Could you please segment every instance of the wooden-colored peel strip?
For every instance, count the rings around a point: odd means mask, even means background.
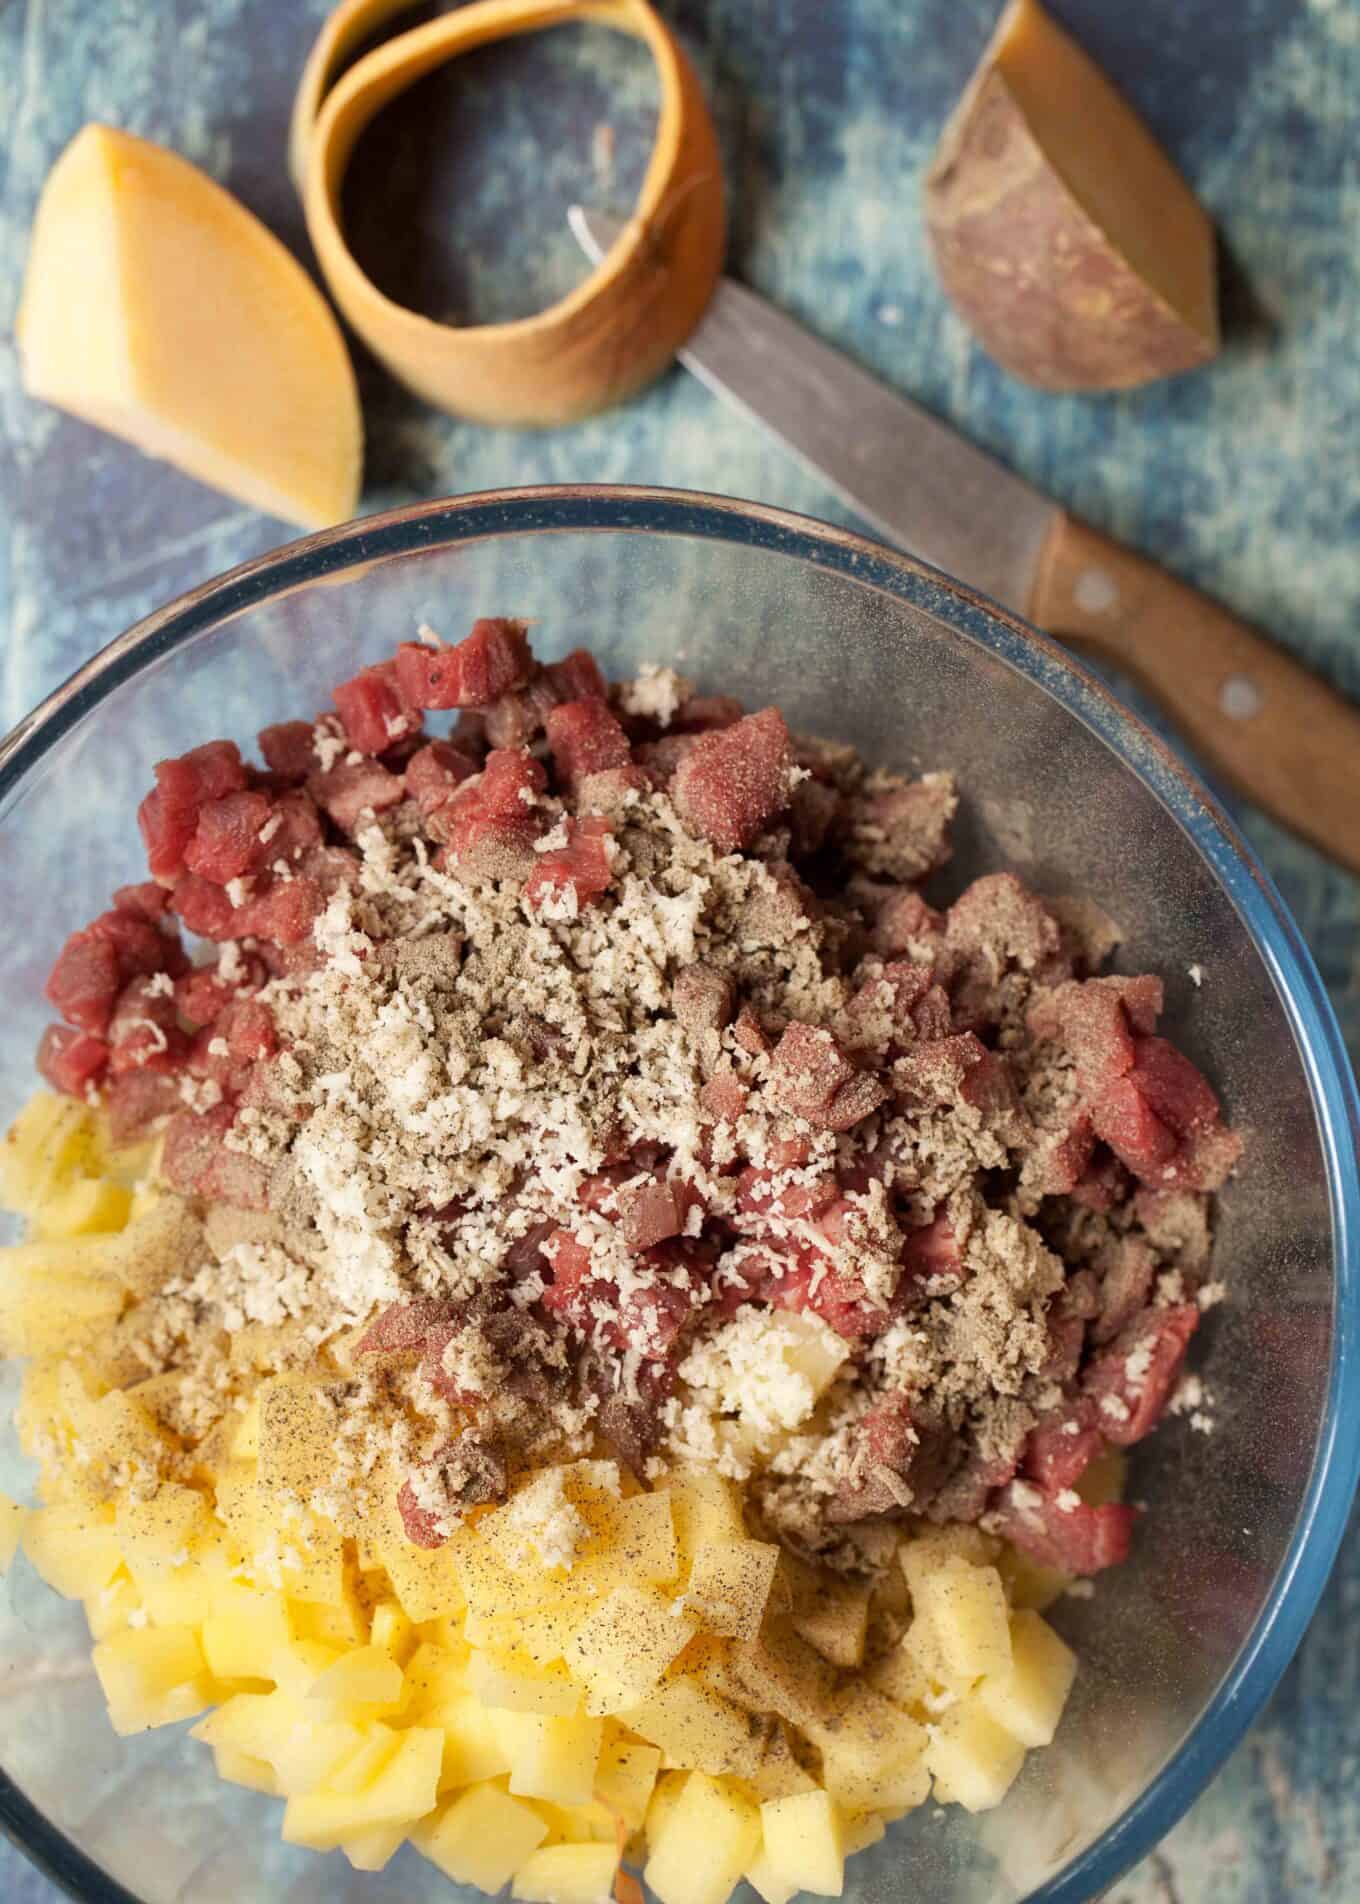
[[[327,79],[351,49],[400,9],[392,0],[348,0],[332,17],[308,61],[294,111],[292,150],[314,249],[337,305],[375,355],[411,390],[446,412],[493,424],[557,425],[585,416],[635,392],[663,370],[702,314],[721,266],[725,235],[721,166],[714,129],[696,76],[678,44],[646,0],[480,0],[397,36],[364,56],[327,92]],[[365,275],[346,243],[340,219],[341,188],[348,163],[361,132],[384,107],[431,70],[479,45],[572,22],[598,23],[643,39],[657,64],[661,95],[655,144],[634,214],[602,263],[569,295],[534,317],[500,324],[455,327],[433,321],[390,300]]]

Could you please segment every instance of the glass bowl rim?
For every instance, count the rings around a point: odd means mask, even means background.
[[[393,557],[512,534],[596,531],[672,535],[735,543],[802,560],[887,592],[989,651],[1048,694],[1099,737],[1179,823],[1228,895],[1274,982],[1304,1066],[1323,1149],[1335,1246],[1335,1328],[1326,1407],[1312,1469],[1271,1595],[1215,1693],[1186,1737],[1134,1802],[1064,1870],[1026,1898],[1025,1904],[1081,1904],[1098,1896],[1164,1837],[1214,1777],[1273,1691],[1302,1637],[1327,1581],[1360,1475],[1360,1409],[1345,1419],[1342,1399],[1360,1378],[1360,1096],[1329,998],[1302,936],[1270,878],[1223,809],[1164,743],[1062,647],[989,598],[918,560],[839,527],[767,505],[699,492],[633,485],[565,484],[502,488],[407,506],[293,540],[182,594],[111,641],[0,740],[0,803],[92,708],[124,682],[209,627],[289,590]],[[0,1829],[56,1881],[86,1904],[139,1904],[43,1815],[0,1769]]]

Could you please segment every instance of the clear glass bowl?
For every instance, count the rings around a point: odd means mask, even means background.
[[[1057,648],[964,587],[854,536],[767,509],[689,494],[601,488],[514,491],[409,509],[292,544],[179,600],[109,646],[0,745],[0,917],[4,917],[0,1116],[6,1123],[30,1091],[45,971],[63,935],[99,910],[113,885],[142,876],[132,813],[157,758],[221,733],[246,743],[260,725],[323,706],[334,683],[390,650],[423,619],[454,636],[481,612],[534,616],[545,659],[588,641],[613,673],[672,659],[710,688],[783,705],[793,725],[845,739],[891,767],[953,766],[967,794],[954,882],[1004,863],[1045,892],[1088,893],[1124,925],[1123,966],[1165,976],[1172,1031],[1211,1072],[1248,1144],[1240,1179],[1223,1198],[1218,1260],[1233,1292],[1202,1334],[1199,1365],[1212,1400],[1213,1434],[1170,1423],[1135,1463],[1132,1494],[1148,1506],[1130,1564],[1054,1613],[1083,1660],[1078,1688],[1056,1745],[1035,1755],[1003,1808],[978,1820],[925,1807],[852,1865],[847,1894],[859,1904],[981,1904],[1024,1897],[1065,1904],[1097,1895],[1174,1823],[1241,1737],[1296,1648],[1332,1561],[1356,1480],[1360,1422],[1355,1403],[1360,1221],[1356,1092],[1319,978],[1281,901],[1219,809],[1147,731]],[[79,1897],[95,1900],[437,1900],[451,1887],[409,1848],[378,1878],[278,1844],[278,1803],[215,1782],[207,1752],[175,1731],[116,1741],[89,1668],[84,1620],[18,1564],[0,1600],[0,1820]],[[20,1492],[28,1479],[11,1434],[0,1456],[0,1486]]]

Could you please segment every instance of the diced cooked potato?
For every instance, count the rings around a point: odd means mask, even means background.
[[[340,1846],[352,1868],[367,1872],[382,1871],[408,1836],[409,1828],[405,1823],[392,1826],[373,1828],[345,1838]]]
[[[478,1784],[461,1794],[430,1819],[419,1824],[410,1835],[421,1853],[454,1882],[473,1885],[492,1894],[500,1889],[547,1837],[548,1826],[532,1806],[489,1784]]]
[[[355,1835],[410,1824],[425,1817],[435,1807],[444,1736],[434,1729],[414,1728],[399,1735],[395,1751],[362,1789],[347,1792],[325,1791],[290,1798],[285,1809],[282,1835],[286,1841],[320,1850],[332,1849]]]
[[[211,1702],[213,1691],[196,1633],[189,1626],[125,1629],[94,1646],[93,1663],[108,1705],[111,1723],[119,1734],[126,1735],[193,1716]]]
[[[702,1543],[695,1549],[685,1603],[711,1633],[748,1640],[758,1634],[779,1562],[779,1547],[768,1543],[743,1538]]]
[[[865,1685],[848,1684],[837,1689],[830,1712],[806,1729],[823,1756],[823,1779],[828,1789],[849,1809],[881,1809],[895,1803],[913,1802],[884,1795],[904,1785],[908,1792],[916,1788],[913,1777],[894,1778],[899,1769],[916,1766],[926,1745],[926,1730],[903,1711]]]
[[[367,1644],[370,1638],[368,1618],[347,1572],[342,1569],[338,1602],[293,1599],[288,1601],[290,1622],[296,1637],[315,1640],[342,1649]]]
[[[99,1641],[133,1623],[143,1615],[142,1598],[131,1581],[121,1569],[109,1584],[83,1599],[92,1640]]]
[[[92,1274],[73,1273],[62,1265],[83,1242],[86,1249],[104,1239],[81,1239],[65,1244],[20,1244],[0,1251],[0,1356],[38,1356],[62,1353],[81,1341],[92,1339],[116,1320],[123,1306],[123,1290],[113,1279]]]
[[[937,1687],[919,1658],[903,1644],[899,1644],[874,1663],[866,1674],[867,1683],[879,1693],[918,1718],[922,1716],[928,1699]]]
[[[495,1657],[474,1650],[466,1667],[467,1684],[485,1706],[519,1713],[568,1717],[580,1711],[583,1691],[559,1662],[540,1666],[525,1655],[506,1654]]]
[[[744,1873],[746,1879],[764,1900],[766,1904],[789,1904],[802,1887],[798,1883],[787,1880],[776,1868],[762,1846]]]
[[[983,1678],[976,1695],[989,1716],[1026,1747],[1042,1747],[1052,1742],[1075,1676],[1077,1658],[1055,1631],[1036,1612],[1021,1610],[1011,1617],[1011,1660],[1008,1668]]]
[[[87,1507],[71,1504],[57,1504],[32,1510],[23,1526],[21,1542],[29,1561],[46,1582],[67,1598],[87,1598],[108,1585],[123,1561],[116,1528],[113,1507]]]
[[[868,1589],[854,1582],[820,1576],[808,1586],[797,1586],[791,1621],[793,1630],[833,1665],[848,1669],[863,1663],[871,1595]]]
[[[254,1551],[255,1564],[267,1578],[276,1578],[290,1599],[337,1607],[344,1604],[347,1590],[344,1571],[342,1538],[337,1527],[314,1514],[273,1520],[259,1489],[256,1507],[257,1536]]]
[[[602,1720],[588,1717],[542,1717],[525,1713],[495,1709],[490,1714],[492,1730],[510,1762],[510,1793],[522,1797],[547,1799],[564,1806],[587,1803],[593,1795],[595,1771],[602,1741]]]
[[[223,1745],[214,1749],[214,1762],[218,1775],[225,1780],[256,1790],[270,1796],[278,1796],[279,1792],[272,1768],[267,1761],[250,1757],[229,1745]]]
[[[654,1844],[658,1842],[691,1774],[676,1770],[666,1770],[660,1774],[649,1802],[645,1822],[645,1834],[648,1842]]]
[[[638,1829],[645,1819],[659,1772],[661,1753],[653,1746],[616,1736],[604,1738],[595,1770],[595,1796],[631,1831]]]
[[[401,1704],[404,1685],[402,1670],[384,1649],[370,1645],[348,1651],[319,1673],[306,1692],[307,1703],[318,1718],[348,1720],[355,1723],[397,1712]]]
[[[750,1776],[758,1764],[760,1755],[748,1715],[706,1686],[687,1676],[660,1685],[648,1698],[619,1715],[629,1729],[656,1746],[677,1765],[694,1768],[712,1775]]]
[[[670,1664],[698,1630],[695,1620],[677,1612],[658,1596],[626,1584],[616,1587],[592,1616],[576,1632],[564,1650],[568,1669],[594,1696],[587,1710],[612,1713],[637,1704],[655,1687]]]
[[[925,1751],[926,1766],[951,1799],[973,1813],[989,1809],[1000,1803],[1023,1764],[1024,1747],[995,1721],[974,1694],[951,1706],[937,1721]]]
[[[227,1581],[214,1593],[212,1613],[203,1621],[201,1636],[205,1657],[213,1675],[221,1679],[273,1679],[272,1662],[275,1651],[288,1645],[291,1635],[285,1602],[281,1595],[253,1590],[233,1581]]]
[[[652,1844],[644,1874],[647,1883],[664,1904],[723,1904],[757,1854],[760,1844],[760,1813],[732,1781],[692,1773]]]
[[[470,1691],[449,1697],[445,1703],[425,1709],[420,1715],[422,1724],[439,1727],[446,1737],[440,1782],[441,1794],[509,1773],[510,1761],[493,1727],[489,1712]]]
[[[662,1584],[675,1580],[680,1563],[669,1493],[656,1490],[621,1499],[604,1498],[582,1503],[581,1512],[592,1532],[572,1570],[571,1587],[613,1584],[617,1580],[638,1584]]]
[[[496,1615],[470,1608],[462,1627],[463,1635],[470,1644],[494,1655],[510,1652],[522,1653],[540,1667],[562,1659],[569,1641],[599,1604],[598,1600],[572,1598],[560,1592],[553,1602],[523,1612]]]
[[[367,1790],[386,1769],[395,1756],[400,1737],[394,1729],[380,1722],[370,1722],[360,1728],[361,1742],[352,1755],[342,1760],[329,1775],[325,1783],[325,1790],[333,1795],[346,1796]]]
[[[74,1099],[39,1091],[24,1106],[0,1144],[0,1202],[5,1208],[28,1215],[36,1211],[89,1164],[93,1153],[94,1121],[88,1108]]]
[[[512,1896],[529,1904],[600,1904],[609,1897],[619,1860],[618,1847],[607,1844],[561,1844],[542,1848],[531,1853],[514,1874],[511,1889]]]
[[[596,1798],[584,1804],[564,1807],[548,1800],[536,1799],[535,1806],[548,1824],[549,1830],[545,1844],[608,1844],[617,1848],[619,1837],[619,1824],[616,1815]]]
[[[415,1624],[462,1613],[466,1603],[459,1571],[452,1548],[424,1549],[407,1540],[399,1530],[394,1535],[382,1539],[379,1546],[379,1557],[404,1612]]]
[[[764,1852],[777,1873],[795,1886],[822,1896],[840,1897],[844,1882],[844,1849],[842,1827],[837,1807],[825,1790],[764,1802],[760,1811]]]
[[[1045,1566],[1007,1544],[998,1560],[997,1565],[1006,1589],[1008,1601],[1013,1608],[1044,1611],[1056,1601],[1072,1583],[1072,1576],[1060,1570]]]
[[[885,1834],[886,1820],[882,1813],[872,1811],[852,1814],[845,1819],[843,1830],[844,1851],[847,1858],[881,1841]]]
[[[671,1503],[675,1531],[684,1558],[691,1563],[701,1545],[745,1540],[746,1530],[739,1491],[732,1482],[711,1470],[695,1469],[676,1473],[670,1477],[665,1488]]]
[[[995,1564],[1002,1549],[1002,1542],[975,1526],[952,1523],[918,1531],[902,1542],[898,1554],[904,1576],[914,1596],[918,1581],[924,1581],[941,1566],[951,1561],[962,1561],[978,1567]]]
[[[120,1499],[116,1513],[116,1531],[127,1566],[140,1587],[167,1580],[204,1546],[212,1544],[216,1530],[206,1499],[195,1490],[167,1482],[149,1500]]]
[[[0,1493],[0,1576],[7,1572],[17,1551],[28,1513],[27,1509],[4,1493]]]
[[[956,1558],[918,1576],[912,1587],[917,1615],[930,1625],[947,1670],[958,1678],[969,1681],[1004,1670],[1011,1660],[1008,1609],[1001,1578],[995,1566],[977,1566]]]
[[[401,1608],[395,1602],[387,1601],[376,1606],[373,1610],[370,1635],[372,1644],[387,1652],[403,1668],[416,1650],[417,1638],[413,1624]]]
[[[787,1797],[817,1789],[817,1783],[802,1766],[792,1749],[789,1729],[784,1721],[776,1719],[771,1722],[769,1733],[761,1741],[759,1760],[746,1778],[755,1794],[762,1801]]]
[[[830,1713],[836,1683],[834,1670],[819,1654],[782,1622],[770,1621],[757,1640],[740,1643],[733,1650],[731,1670],[755,1710],[773,1711],[804,1731],[819,1723]]]
[[[41,1204],[32,1219],[31,1233],[38,1241],[57,1240],[118,1231],[127,1223],[132,1204],[132,1194],[126,1186],[107,1179],[83,1178],[70,1182]]]

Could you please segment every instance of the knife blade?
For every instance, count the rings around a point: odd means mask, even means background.
[[[1191,586],[1087,525],[921,406],[886,386],[746,287],[725,276],[679,356],[682,364],[724,401],[763,426],[883,538],[981,590],[1038,626],[1119,668],[1156,698],[1208,765],[1278,820],[1360,873],[1360,711],[1275,643]],[[599,263],[625,226],[590,209],[574,205],[567,216],[586,256]]]

